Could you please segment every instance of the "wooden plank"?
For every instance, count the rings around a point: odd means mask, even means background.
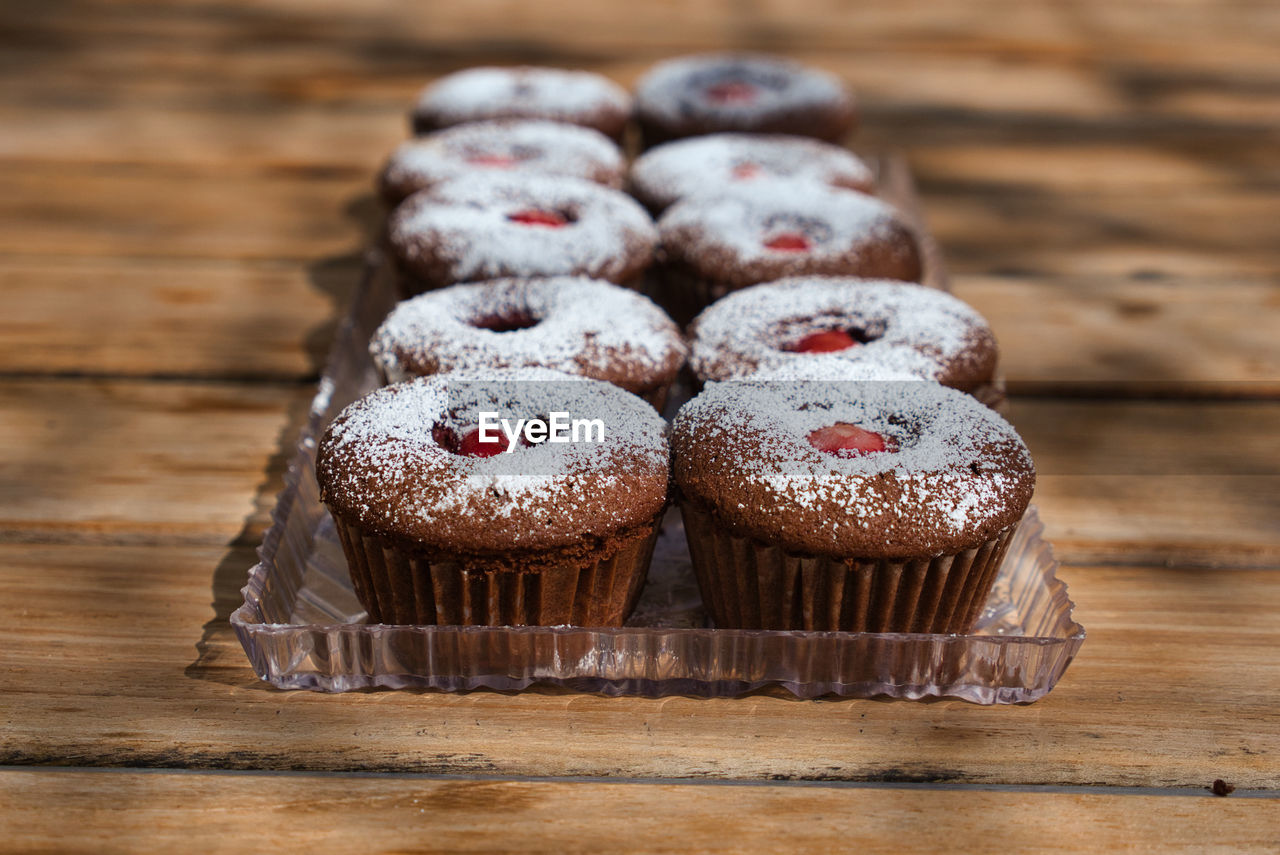
[[[312,389],[310,385],[150,383],[107,380],[32,380],[0,381],[0,473],[0,535],[27,540],[118,542],[222,542],[234,536],[256,537],[279,486],[278,478],[294,445]],[[1066,560],[1193,563],[1254,566],[1280,563],[1280,476],[1272,447],[1280,426],[1280,403],[1222,403],[1209,409],[1197,402],[1014,400],[1010,417],[1027,439],[1041,473],[1037,495],[1050,535]]]
[[[1178,277],[1147,279],[1111,276],[1073,276],[1007,277],[966,275],[953,278],[955,294],[975,306],[991,322],[1001,346],[1003,371],[1014,394],[1110,394],[1114,395],[1273,396],[1280,392],[1280,326],[1267,322],[1280,308],[1280,290],[1274,277]]]
[[[225,768],[330,769],[519,775],[970,782],[996,784],[1091,784],[1203,788],[1219,777],[1245,788],[1280,789],[1280,724],[1273,712],[1280,668],[1275,656],[1280,575],[1275,569],[1207,571],[1161,567],[1065,567],[1062,572],[1090,638],[1053,694],[1029,707],[981,707],[961,702],[796,701],[783,693],[720,700],[611,698],[560,691],[500,693],[373,692],[338,695],[277,691],[257,681],[226,622],[253,556],[248,548],[0,545],[0,688],[6,707],[0,722],[0,763]]]
[[[277,491],[287,448],[290,454],[313,390],[309,385],[234,385],[86,381],[0,381],[0,539],[130,540],[223,543],[241,534],[256,538],[264,512]]]
[[[52,374],[75,373],[156,377],[209,377],[295,380],[319,376],[339,313],[345,310],[361,271],[360,258],[354,255],[299,263],[142,259],[0,257],[0,296],[6,308],[0,323],[0,370],[10,373]],[[110,295],[110,299],[85,299],[88,292]]]
[[[981,850],[998,840],[1012,851],[1269,852],[1280,844],[1277,800],[1093,793],[1059,793],[774,786],[725,787],[669,784],[586,783],[295,776],[194,775],[137,773],[0,771],[10,843],[26,851],[89,851],[105,853],[166,850],[241,851],[245,848],[291,850],[322,840],[327,853],[405,852],[718,852],[841,851],[913,853]]]
[[[354,252],[368,243],[376,226],[376,208],[371,197],[372,165],[368,174],[263,175],[240,169],[192,174],[181,169],[105,168],[0,163],[0,182],[7,188],[0,200],[0,253],[59,257],[110,256],[158,258],[245,259],[315,259]]]
[[[76,373],[140,376],[247,378],[306,378],[320,368],[338,309],[345,306],[358,273],[358,258],[348,256],[309,264],[94,258],[0,258],[0,293],[7,309],[0,321],[0,371],[39,374]],[[1262,322],[1277,309],[1277,287],[1268,277],[1137,280],[1130,277],[1007,277],[970,275],[955,277],[956,294],[974,305],[991,321],[1001,342],[1004,372],[1014,393],[1225,396],[1280,396],[1280,353],[1274,345],[1278,332]],[[106,302],[84,300],[85,282],[116,296]]]

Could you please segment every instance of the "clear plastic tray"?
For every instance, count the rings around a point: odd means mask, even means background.
[[[394,302],[394,287],[383,266],[374,257],[339,332],[258,557],[231,622],[258,676],[278,687],[338,692],[373,687],[519,690],[539,683],[608,694],[732,696],[767,687],[781,687],[804,699],[822,696],[917,698],[950,696],[982,704],[1034,702],[1052,689],[1085,639],[1084,629],[1072,619],[1072,605],[1033,506],[1019,527],[977,627],[972,635],[750,631],[707,628],[677,511],[666,518],[643,597],[627,626],[619,629],[564,627],[471,627],[370,625],[353,593],[343,554],[314,477],[315,441],[339,410],[378,384],[365,344]],[[910,212],[915,210],[908,174],[897,160],[882,169],[882,194]],[[933,243],[925,239],[930,284],[945,288],[945,279]]]

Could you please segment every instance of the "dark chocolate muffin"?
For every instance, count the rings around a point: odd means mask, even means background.
[[[1011,426],[967,394],[930,382],[730,382],[711,384],[679,412],[672,426],[675,474],[693,565],[707,606],[719,627],[889,632],[962,633],[969,630],[982,610],[1013,532],[1029,502],[1036,478],[1029,452]]]
[[[636,85],[635,109],[646,147],[682,137],[721,132],[792,134],[839,142],[851,131],[856,117],[853,97],[841,80],[833,75],[783,58],[753,54],[708,54],[676,58],[656,64]]]
[[[322,499],[329,508],[349,562],[354,589],[373,622],[407,624],[561,625],[616,626],[624,622],[642,587],[668,491],[669,455],[664,422],[648,404],[611,384],[547,370],[529,369],[476,375],[442,374],[381,388],[343,410],[319,442],[316,469]],[[601,419],[602,430],[584,429],[578,442],[557,441],[546,432],[506,438],[504,430],[483,434],[484,419],[539,420],[554,427],[558,412],[572,419]]]
[[[888,204],[864,194],[795,182],[761,180],[718,194],[686,198],[669,208],[658,223],[663,261],[661,279],[667,305],[678,320],[685,321],[708,304],[734,290],[790,276],[820,274],[917,281],[923,276],[920,251],[913,231],[902,216]]]
[[[809,377],[818,375],[823,367],[845,363],[866,364],[925,378],[968,392],[992,385],[998,357],[997,343],[986,321],[969,305],[946,293],[917,284],[846,277],[795,277],[750,287],[730,294],[704,310],[691,325],[692,348],[691,367],[702,382],[746,378],[761,370],[772,370],[804,362],[812,365]]]
[[[384,201],[393,206],[415,192],[433,187],[452,179],[480,173],[530,173],[581,178],[617,189],[622,186],[625,166],[621,152],[615,144],[598,132],[588,128],[542,120],[497,120],[462,125],[408,141],[400,145],[388,160],[379,177],[379,189]]]
[[[506,279],[454,286],[427,293],[400,303],[377,330],[369,348],[384,379],[392,383],[436,373],[534,367],[550,368],[610,382],[644,398],[660,411],[670,386],[683,364],[688,350],[677,326],[655,303],[639,293],[606,282],[579,277],[554,277],[543,279]]]
[[[390,216],[387,229],[391,255],[399,272],[403,297],[457,283],[508,277],[585,276],[627,285],[638,284],[652,259],[657,241],[655,225],[641,206],[625,194],[581,179],[533,175],[461,177],[408,197]]]
[[[680,199],[692,196],[715,195],[729,188],[767,179],[786,179],[873,193],[876,180],[869,166],[847,149],[805,137],[722,133],[687,139],[661,145],[640,156],[633,164],[630,176],[631,191],[655,216]]]
[[[589,72],[527,66],[523,67],[476,67],[447,75],[426,88],[420,96],[411,118],[414,133],[422,134],[465,123],[494,119],[544,119],[592,128],[615,140],[621,140],[632,109],[631,96],[622,88],[603,76]]]

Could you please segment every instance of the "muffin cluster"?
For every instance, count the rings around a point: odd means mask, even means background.
[[[475,68],[447,76],[423,91],[409,118],[413,135],[386,160],[376,186],[388,210],[383,243],[402,297],[369,342],[370,361],[383,386],[344,409],[321,437],[316,475],[348,560],[355,592],[375,623],[622,626],[640,595],[664,515],[673,503],[681,509],[691,562],[709,615],[719,628],[964,634],[977,620],[1034,486],[1035,470],[1024,443],[991,406],[1000,403],[996,341],[981,315],[953,296],[924,286],[924,258],[912,219],[877,197],[874,170],[842,145],[856,124],[855,100],[834,75],[770,56],[723,53],[661,62],[637,82],[634,96],[599,74],[543,68]]]

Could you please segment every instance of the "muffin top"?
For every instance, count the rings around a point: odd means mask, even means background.
[[[414,132],[425,133],[460,124],[491,119],[514,118],[544,119],[591,127],[614,139],[621,138],[631,111],[631,97],[622,87],[602,76],[591,72],[525,66],[521,67],[477,67],[446,75],[422,91],[412,115]]]
[[[713,381],[742,378],[759,371],[801,364],[811,366],[815,375],[843,364],[868,364],[926,378],[967,391],[992,379],[999,354],[995,339],[986,321],[969,305],[944,292],[913,283],[844,277],[794,277],[735,291],[705,309],[691,324],[692,347],[691,366],[700,379]]]
[[[666,313],[644,295],[606,282],[580,277],[557,277],[542,279],[505,279],[455,286],[431,292],[400,303],[377,330],[369,347],[377,366],[392,383],[414,376],[462,370],[544,367],[604,380],[638,394],[671,381],[683,364],[687,349],[679,330]]]
[[[956,553],[982,544],[1021,518],[1033,492],[1035,473],[1029,452],[1012,427],[995,413],[962,392],[927,381],[760,382],[734,381],[712,384],[680,410],[671,429],[678,490],[737,533],[800,554],[840,557],[903,559]]]
[[[633,164],[630,179],[633,193],[650,211],[659,212],[684,197],[719,193],[724,189],[764,179],[784,178],[870,193],[874,192],[875,178],[869,166],[847,149],[805,137],[785,135],[758,135],[734,133],[717,133],[664,144],[644,153]]]
[[[702,278],[736,289],[789,276],[810,274],[843,275],[918,281],[922,273],[920,254],[915,235],[900,213],[884,202],[864,194],[812,184],[763,179],[719,193],[689,197],[671,206],[657,224],[665,258]]]
[[[390,215],[387,235],[394,259],[401,270],[425,286],[422,290],[462,282],[508,277],[582,275],[624,283],[649,266],[657,241],[656,229],[643,207],[625,194],[582,179],[538,175],[474,176],[455,179],[410,196]]]
[[[648,142],[723,131],[755,133],[789,133],[836,142],[846,135],[855,121],[854,99],[839,77],[784,58],[755,54],[716,53],[681,57],[658,63],[636,83],[636,112]]]
[[[461,125],[408,141],[400,145],[385,164],[379,179],[379,189],[385,201],[393,205],[416,191],[432,187],[454,178],[481,173],[525,172],[581,178],[618,189],[622,186],[624,167],[623,157],[617,146],[602,134],[589,128],[543,120],[495,120]]]
[[[344,409],[324,433],[318,448],[316,470],[323,501],[336,512],[384,535],[411,539],[423,548],[498,554],[513,549],[548,549],[569,546],[651,521],[667,503],[669,456],[665,422],[646,402],[608,383],[543,369],[522,370],[440,374],[378,389]],[[551,419],[557,412],[571,419],[601,419],[604,425],[602,441],[483,442],[478,432],[483,412],[508,421],[513,433],[517,419]]]

